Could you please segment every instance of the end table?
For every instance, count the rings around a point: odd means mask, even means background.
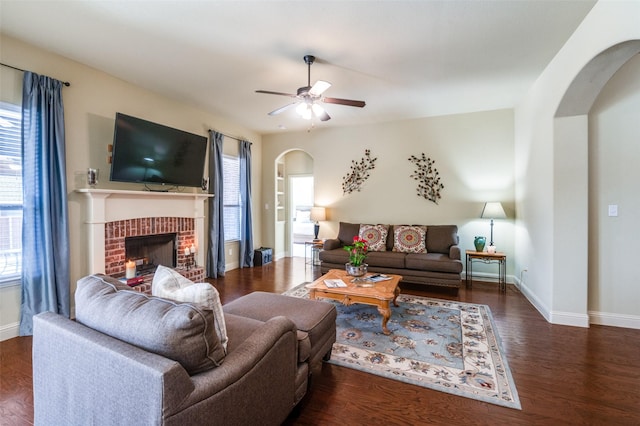
[[[315,240],[311,241],[304,241],[305,249],[305,264],[309,265],[316,266],[320,265],[319,253],[323,248],[323,244],[324,244],[322,240]],[[309,260],[307,260],[307,252],[308,248],[310,252]]]
[[[498,263],[499,267],[499,290],[504,293],[506,290],[506,254],[501,252],[492,253],[484,252],[478,252],[474,250],[466,250],[466,286],[471,289],[473,277],[472,268],[474,260],[483,262],[484,263]]]

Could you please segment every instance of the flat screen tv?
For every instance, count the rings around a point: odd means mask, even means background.
[[[135,183],[154,184],[169,186],[200,187],[202,183],[207,145],[207,137],[190,133],[123,114],[116,113],[110,180],[114,181]]]

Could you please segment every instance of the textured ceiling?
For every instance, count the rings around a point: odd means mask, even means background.
[[[514,107],[594,5],[595,1],[526,0],[372,1],[0,1],[0,28],[3,33],[104,71],[119,78],[198,107],[262,133],[307,129],[310,123],[298,117],[293,109],[274,117],[266,113],[290,102],[290,98],[254,93],[258,89],[292,93],[307,82],[307,68],[302,56],[312,54],[318,58],[311,69],[311,83],[321,79],[332,83],[325,96],[367,101],[364,109],[335,105],[325,105],[332,119],[316,126],[340,126]]]

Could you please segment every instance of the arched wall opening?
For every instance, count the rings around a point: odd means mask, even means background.
[[[313,176],[313,169],[314,165],[313,158],[309,153],[301,149],[286,149],[275,157],[274,164],[274,198],[273,235],[269,238],[273,243],[274,255],[276,259],[284,257],[292,256],[293,229],[292,222],[291,189],[290,184],[292,176]]]
[[[590,203],[589,198],[595,189],[589,185],[594,173],[589,156],[591,135],[590,131],[589,114],[600,93],[615,73],[640,52],[640,40],[631,40],[614,45],[592,58],[575,77],[562,98],[553,120],[553,173],[554,177],[553,200],[553,226],[554,244],[552,312],[563,313],[572,312],[576,314],[574,324],[587,327],[590,323],[625,326],[625,321],[611,320],[605,315],[594,314],[593,296],[595,292],[592,285],[608,285],[600,280],[595,280],[601,255],[592,217],[601,213],[603,205]],[[551,322],[555,322],[552,313]]]

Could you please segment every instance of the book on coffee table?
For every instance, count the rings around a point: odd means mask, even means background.
[[[346,283],[340,279],[326,279],[325,278],[324,283],[328,288],[347,287]]]

